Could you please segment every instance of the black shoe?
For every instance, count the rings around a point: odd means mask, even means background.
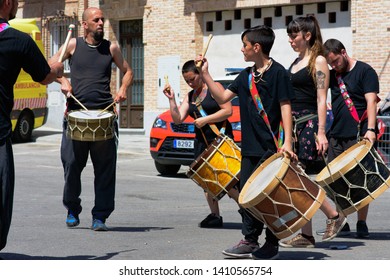
[[[211,213],[200,223],[199,222],[199,227],[204,228],[219,228],[223,227],[223,220],[221,216],[217,217],[215,214]]]
[[[369,233],[367,225],[365,221],[358,221],[356,226],[357,230],[357,232],[356,234],[358,238],[367,238],[369,237]]]
[[[272,260],[277,259],[279,255],[278,252],[279,247],[277,244],[276,246],[268,242],[264,242],[266,243],[259,249],[252,253],[252,258],[256,260]]]

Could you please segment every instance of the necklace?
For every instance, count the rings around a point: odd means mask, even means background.
[[[270,59],[269,60],[265,66],[260,69],[258,72],[254,64],[252,68],[252,72],[254,79],[255,83],[258,83],[260,80],[263,81],[262,78],[263,74],[270,68],[274,60]]]
[[[94,48],[96,48],[100,46],[102,42],[101,40],[97,45],[93,45],[88,43],[84,37],[84,41],[89,47]]]

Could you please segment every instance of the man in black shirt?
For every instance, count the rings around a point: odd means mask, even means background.
[[[71,83],[64,77],[60,80],[62,92],[67,95],[72,94],[75,98],[68,98],[66,116],[70,111],[83,109],[78,102],[88,109],[104,110],[110,107],[108,111],[116,111],[110,104],[125,101],[127,97],[127,90],[133,79],[133,73],[130,67],[122,55],[118,44],[104,39],[104,18],[103,13],[99,8],[90,7],[85,10],[82,17],[82,26],[85,33],[84,37],[72,38],[64,52],[63,60],[70,59]],[[93,165],[95,177],[94,183],[95,195],[95,204],[92,210],[92,224],[91,229],[97,231],[108,231],[105,221],[114,210],[117,150],[118,125],[115,117],[114,126],[114,138],[95,141],[80,141],[67,137],[67,128],[69,124],[65,116],[64,120],[61,150],[61,159],[63,164],[65,181],[63,197],[63,203],[67,210],[66,226],[74,227],[80,224],[79,215],[82,209],[80,196],[81,192],[81,175],[90,154]],[[113,100],[110,88],[112,63],[114,62],[123,74],[121,85]],[[51,59],[58,59],[64,47],[63,45],[58,52]]]
[[[339,155],[359,141],[358,137],[367,139],[374,144],[376,140],[376,132],[377,96],[379,92],[379,82],[378,77],[374,69],[368,64],[349,57],[343,44],[339,41],[335,39],[329,39],[324,44],[325,54],[328,64],[333,68],[330,72],[330,85],[332,101],[332,110],[334,118],[330,133],[328,153],[328,160],[331,161]],[[368,205],[358,210],[357,233],[357,237],[366,238],[370,236],[366,222],[368,211]],[[350,99],[354,104],[348,108],[345,103]],[[342,85],[344,84],[346,88],[341,92]],[[360,120],[360,131],[357,125]]]
[[[12,127],[11,120],[11,116],[14,100],[14,95],[13,88],[19,74],[22,69],[31,75],[34,81],[38,82],[44,85],[48,84],[54,81],[57,77],[61,77],[63,73],[63,63],[55,62],[49,66],[45,58],[34,41],[29,35],[19,31],[9,26],[8,21],[15,18],[18,7],[18,0],[0,0],[0,250],[6,246],[7,238],[11,222],[15,179],[14,172],[13,152],[11,142]]]

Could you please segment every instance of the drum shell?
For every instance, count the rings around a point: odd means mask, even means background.
[[[225,135],[221,134],[194,160],[185,174],[203,189],[209,193],[215,200],[219,200],[234,186],[239,182],[241,163],[241,150],[231,138]]]
[[[115,114],[111,112],[104,112],[109,115],[107,117],[91,118],[85,118],[72,116],[74,112],[85,112],[91,114],[98,115],[103,111],[99,110],[90,110],[88,111],[78,110],[75,111],[71,111],[66,115],[67,121],[67,126],[66,133],[67,137],[73,140],[82,141],[101,141],[111,139],[114,137],[114,128]]]
[[[318,184],[323,187],[329,197],[333,200],[339,211],[345,215],[349,215],[357,211],[366,206],[383,193],[390,185],[390,171],[372,145],[369,141],[364,140],[349,148],[328,164],[329,169],[325,168],[317,175],[315,179]],[[334,171],[333,167],[341,162],[357,149],[361,149],[353,158],[339,169]],[[331,174],[328,173],[331,169]]]
[[[257,219],[265,223],[270,230],[274,233],[277,238],[282,239],[291,235],[304,226],[314,215],[321,205],[326,196],[325,191],[318,186],[296,163],[292,162],[287,158],[283,158],[280,168],[267,186],[262,190],[260,190],[261,186],[256,185],[256,179],[269,164],[280,157],[280,154],[275,154],[269,158],[254,171],[244,186],[239,196],[239,204],[246,209]],[[248,194],[253,187],[259,194],[255,197],[248,199]]]

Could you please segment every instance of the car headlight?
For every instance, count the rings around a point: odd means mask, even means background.
[[[161,128],[166,129],[167,127],[166,122],[163,120],[159,118],[156,118],[156,119],[153,125],[153,128]]]
[[[237,131],[241,131],[241,122],[232,122],[231,125],[232,125],[232,129]]]

